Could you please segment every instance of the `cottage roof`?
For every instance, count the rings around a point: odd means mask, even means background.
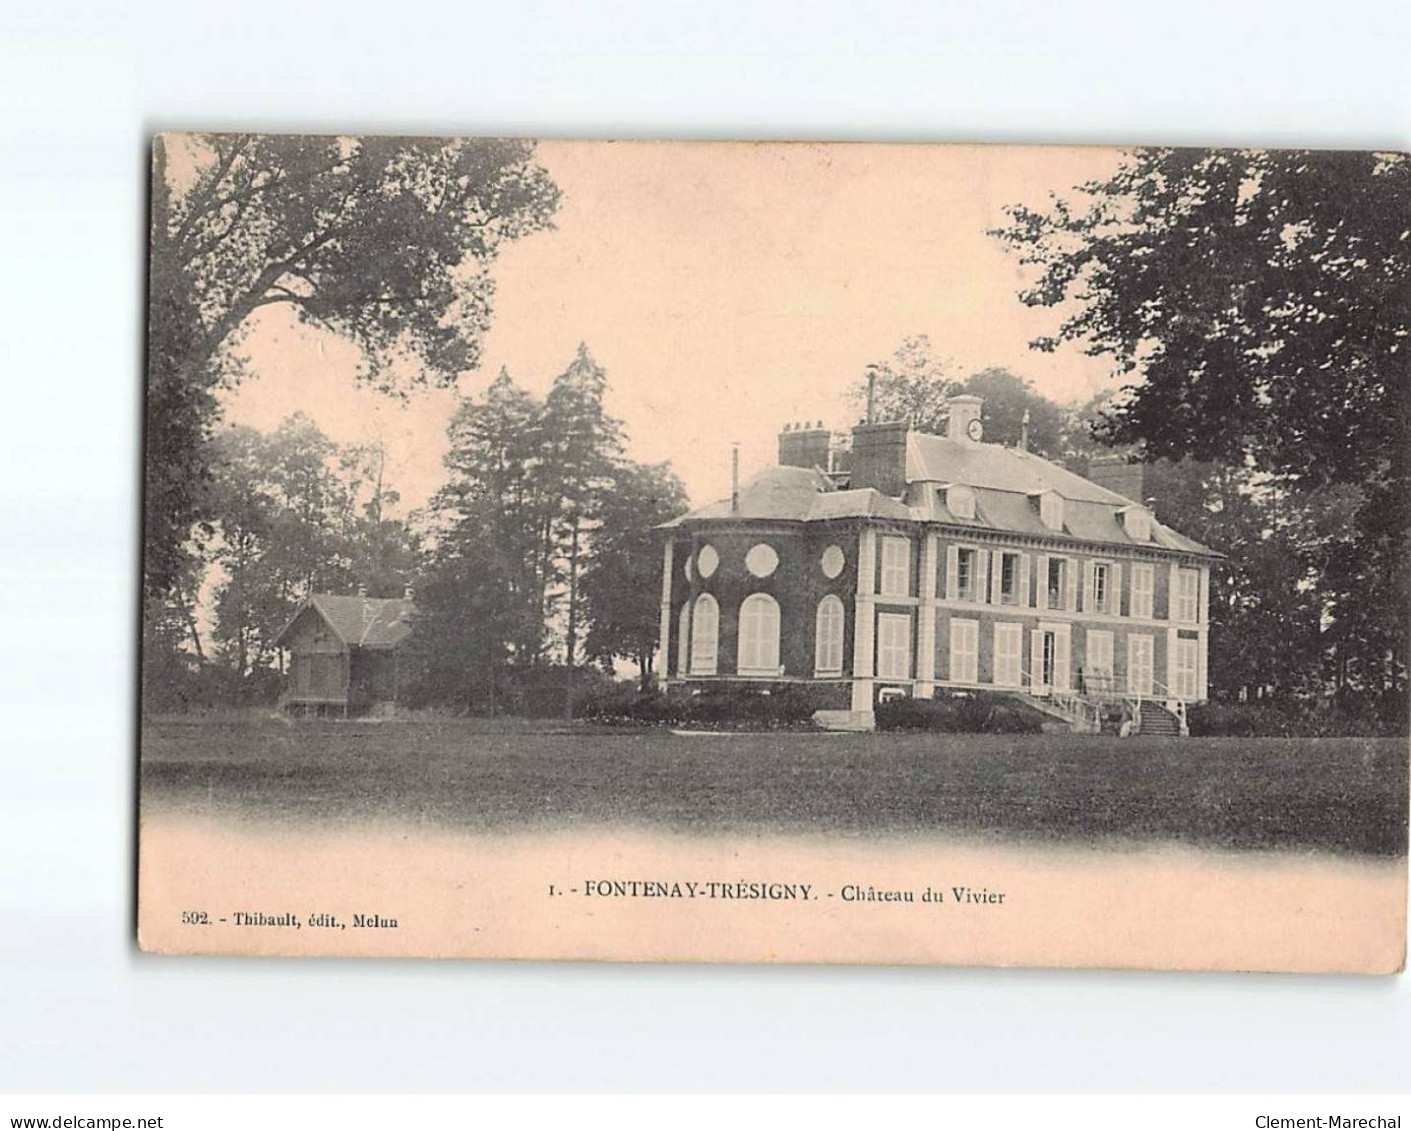
[[[994,444],[959,441],[940,436],[911,432],[907,437],[905,472],[909,488],[903,501],[869,488],[841,488],[820,469],[785,466],[770,467],[740,488],[738,509],[732,511],[729,498],[712,502],[665,524],[668,528],[708,520],[818,521],[851,518],[886,518],[929,522],[1001,532],[1210,555],[1210,549],[1153,519],[1149,542],[1130,538],[1120,513],[1138,503],[1030,452]],[[959,517],[947,509],[944,486],[965,485],[975,490],[975,517]],[[1033,498],[1050,490],[1064,499],[1061,531],[1044,525]],[[936,483],[936,490],[909,486]]]
[[[376,650],[395,648],[411,631],[410,618],[415,609],[411,601],[401,598],[376,598],[354,595],[314,594],[304,600],[293,617],[272,642],[277,646],[307,610],[312,609],[320,616],[339,640],[345,645]]]

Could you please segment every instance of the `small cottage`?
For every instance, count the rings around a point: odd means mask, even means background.
[[[395,713],[399,689],[398,650],[411,632],[410,619],[415,608],[410,599],[321,594],[309,596],[273,641],[276,646],[288,651],[287,684],[279,706],[294,715],[383,716]]]

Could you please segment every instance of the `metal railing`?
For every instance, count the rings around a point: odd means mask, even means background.
[[[1186,700],[1178,696],[1167,686],[1153,679],[1153,688],[1163,693],[1164,697],[1163,707],[1168,710],[1176,718],[1179,732],[1182,736],[1187,736],[1189,731]]]
[[[1121,712],[1121,725],[1130,735],[1141,731],[1144,704],[1149,702],[1173,715],[1181,736],[1189,735],[1186,700],[1176,695],[1166,686],[1153,678],[1151,693],[1121,686],[1115,676],[1104,673],[1081,673],[1078,690],[1064,690],[1042,681],[1036,684],[1032,672],[1021,669],[1022,691],[1034,696],[1036,687],[1041,688],[1050,705],[1077,729],[1094,733],[1100,732],[1108,710],[1116,706]]]
[[[1042,682],[1038,685],[1045,689],[1047,701],[1054,711],[1062,717],[1078,732],[1100,733],[1102,721],[1102,704],[1088,700],[1082,694],[1060,689],[1047,682]],[[1020,668],[1021,685],[1017,690],[1036,698],[1033,672]]]

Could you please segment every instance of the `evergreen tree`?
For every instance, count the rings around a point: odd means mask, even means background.
[[[578,659],[581,614],[579,580],[586,541],[594,537],[604,505],[616,489],[623,445],[621,424],[606,412],[607,375],[581,342],[575,357],[566,370],[556,378],[546,399],[544,417],[545,462],[543,466],[554,508],[549,517],[548,530],[555,558],[563,564],[566,618],[564,646],[566,680],[563,710],[567,718],[573,715],[573,671]]]

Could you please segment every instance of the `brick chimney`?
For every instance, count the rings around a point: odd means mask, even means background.
[[[1114,492],[1136,503],[1143,504],[1144,468],[1141,463],[1128,463],[1123,456],[1113,454],[1094,457],[1089,463],[1086,478],[1097,485]]]
[[[778,436],[778,465],[783,466],[828,469],[831,432],[820,423],[815,425],[803,424],[785,426]]]
[[[858,424],[852,431],[850,488],[874,488],[885,495],[900,497],[906,489],[906,455],[909,427],[906,422],[891,422],[878,424]]]

